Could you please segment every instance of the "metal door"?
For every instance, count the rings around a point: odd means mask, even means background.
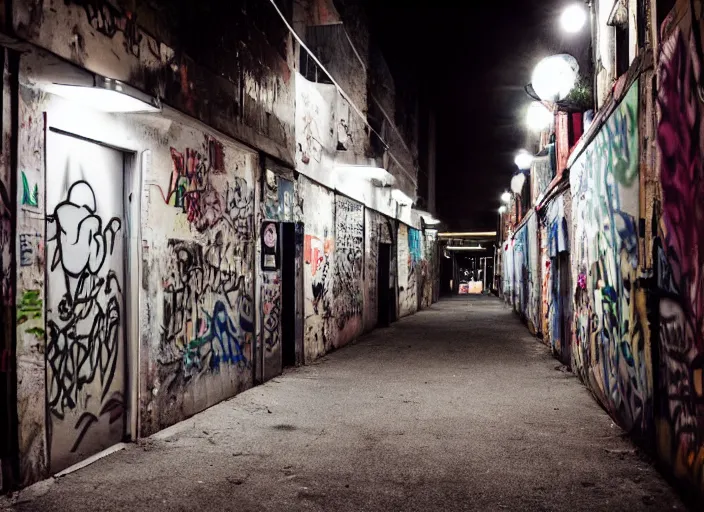
[[[47,305],[46,388],[48,441],[51,473],[56,472],[123,440],[125,434],[127,401],[126,376],[125,310],[123,297],[125,290],[125,244],[127,227],[124,212],[124,181],[125,155],[120,151],[68,135],[51,131],[47,135],[47,162],[46,185],[47,225],[46,261],[47,269]]]

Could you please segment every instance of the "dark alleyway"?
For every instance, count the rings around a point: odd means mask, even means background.
[[[420,510],[685,510],[676,495],[605,414],[575,377],[563,371],[542,345],[530,336],[511,311],[495,298],[449,299],[326,357],[314,365],[302,367],[210,409],[138,445],[133,445],[80,471],[25,491],[14,506],[18,510]]]

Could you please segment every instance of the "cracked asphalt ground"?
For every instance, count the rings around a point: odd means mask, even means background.
[[[395,511],[515,510],[626,511],[686,510],[676,494],[593,399],[573,375],[566,373],[505,305],[493,298],[450,299],[374,333],[310,366],[294,369],[262,386],[256,387],[152,437],[69,475],[38,485],[5,502],[16,510],[59,511],[134,510],[333,511],[372,510]]]

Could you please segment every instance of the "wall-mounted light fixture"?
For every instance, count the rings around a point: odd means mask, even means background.
[[[391,192],[391,196],[393,200],[394,200],[398,203],[403,206],[412,205],[414,201],[412,198],[407,195],[399,189],[393,189]]]
[[[489,232],[445,232],[439,233],[439,238],[489,238],[497,236],[497,231],[491,231]]]
[[[503,214],[506,213],[507,209],[508,208],[504,205],[502,205],[498,210],[499,214]]]
[[[479,245],[477,246],[448,246],[445,248],[449,251],[478,251],[485,250],[484,246]]]
[[[529,128],[534,131],[540,132],[551,126],[553,122],[553,114],[542,102],[534,101],[529,105],[526,117],[526,121]]]
[[[530,169],[534,157],[525,149],[521,149],[516,155],[514,161],[515,165],[521,170],[525,170]]]
[[[368,181],[377,186],[381,186],[381,187],[394,185],[396,181],[395,177],[383,168],[379,167],[360,165],[336,165],[334,169],[337,174],[345,179],[356,179]]]
[[[531,84],[535,92],[541,100],[554,102],[559,101],[567,97],[573,88],[578,77],[579,65],[575,58],[567,54],[559,54],[543,58],[536,66],[532,74],[532,80]]]
[[[511,200],[511,193],[507,191],[501,195],[501,201],[508,204]]]
[[[563,30],[568,33],[578,33],[586,24],[588,16],[584,5],[575,3],[565,8],[560,17],[560,23]]]
[[[122,82],[108,78],[94,75],[94,82],[92,86],[63,84],[54,83],[45,85],[44,90],[51,93],[101,111],[115,113],[152,113],[161,111],[158,100]]]
[[[512,177],[511,182],[511,189],[513,193],[519,195],[523,192],[523,188],[526,181],[526,174],[520,172]]]
[[[441,223],[441,221],[433,216],[431,213],[424,210],[414,208],[414,209],[422,218],[425,224],[430,225],[436,225]]]

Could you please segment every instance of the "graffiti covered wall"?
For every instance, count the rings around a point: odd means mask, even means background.
[[[537,334],[542,326],[540,315],[541,285],[540,281],[537,220],[537,215],[531,214],[529,218],[517,232],[514,238],[515,242],[513,248],[514,308],[525,320],[532,334]]]
[[[332,314],[334,299],[333,291],[334,253],[335,242],[334,237],[334,213],[335,207],[334,194],[326,189],[299,175],[300,196],[302,200],[303,218],[305,226],[304,244],[304,357],[306,362],[310,362],[323,355],[334,346],[336,329],[335,320]]]
[[[542,341],[548,346],[552,346],[552,334],[549,328],[551,314],[551,309],[554,305],[551,286],[552,263],[548,253],[547,229],[545,220],[542,218],[539,224],[540,234],[540,259],[539,263],[541,271],[540,279],[541,281],[541,305],[540,314]]]
[[[124,436],[148,435],[251,386],[253,319],[253,226],[256,156],[212,134],[193,127],[185,117],[175,113],[167,122],[147,124],[148,119],[101,113],[33,89],[39,67],[30,55],[21,61],[19,172],[24,172],[28,187],[25,207],[18,211],[18,289],[22,291],[18,321],[18,391],[20,467],[23,485],[34,482],[67,463],[57,457],[61,451],[83,457],[93,432],[111,432],[109,439],[122,440]],[[102,177],[109,161],[115,161],[117,184]],[[44,169],[51,165],[52,181],[51,194],[46,194]],[[59,129],[71,143],[49,143]],[[116,192],[109,200],[101,195],[106,191]],[[20,187],[17,201],[23,201],[24,190]],[[99,159],[92,154],[98,150],[105,156]]]
[[[563,359],[569,352],[570,341],[565,319],[570,318],[572,288],[567,286],[572,273],[567,254],[569,250],[569,241],[564,207],[565,195],[558,195],[545,207],[544,232],[541,242],[543,252],[541,263],[543,274],[541,278],[543,290],[543,339],[557,357]]]
[[[333,315],[335,319],[337,331],[335,344],[336,348],[344,345],[359,335],[363,328],[363,303],[364,299],[363,288],[364,230],[364,206],[343,196],[336,195],[335,202],[335,258],[333,288],[334,301],[333,306]]]
[[[251,364],[254,344],[254,267],[256,157],[214,137],[196,130],[181,128],[169,139],[169,152],[155,149],[152,153],[152,166],[145,178],[147,185],[143,219],[144,271],[151,279],[146,279],[142,334],[148,367],[142,369],[142,435],[152,433],[233,395],[252,384]],[[146,327],[154,324],[162,326],[160,330]]]
[[[407,316],[417,311],[418,307],[418,284],[417,275],[419,263],[421,258],[420,237],[420,231],[400,223],[398,229],[397,249],[398,253],[398,277],[399,317]]]
[[[378,277],[379,255],[379,245],[381,237],[381,217],[374,211],[369,209],[365,209],[364,271],[364,331],[370,331],[376,326],[378,318],[377,312],[378,302]]]
[[[132,84],[149,94],[223,132],[262,149],[284,161],[293,163],[294,81],[292,71],[293,53],[287,29],[270,6],[256,2],[221,7],[215,17],[206,5],[188,2],[157,1],[132,3],[131,7],[107,0],[32,0],[13,4],[12,20],[15,34],[95,73]],[[193,27],[184,33],[179,26]],[[171,46],[177,38],[180,44]]]
[[[591,143],[577,159],[571,169],[570,176],[574,233],[572,257],[572,282],[575,287],[574,303],[573,369],[590,387],[601,402],[626,429],[637,434],[647,432],[652,404],[652,385],[647,354],[650,349],[645,332],[643,308],[645,304],[644,291],[638,279],[638,244],[636,227],[639,214],[639,182],[638,81],[630,89]]]
[[[19,107],[20,125],[22,129],[18,138],[18,173],[24,172],[28,183],[37,184],[36,205],[23,204],[24,187],[18,187],[14,203],[17,207],[17,221],[14,258],[21,263],[16,267],[16,307],[15,316],[18,438],[20,485],[28,485],[48,475],[49,468],[47,424],[46,351],[45,273],[44,249],[46,228],[45,223],[46,211],[43,199],[45,190],[44,181],[45,160],[43,151],[35,150],[44,146],[44,124],[41,120],[39,95],[26,89],[26,94],[20,96]],[[10,280],[3,287],[11,294]],[[12,199],[3,197],[4,202]],[[18,183],[23,183],[18,175]]]
[[[656,291],[652,303],[658,322],[659,349],[656,355],[656,422],[658,454],[675,476],[704,493],[704,286],[704,221],[701,214],[701,202],[704,195],[704,133],[703,129],[704,109],[701,98],[702,80],[700,69],[704,60],[702,32],[704,25],[701,18],[696,19],[688,1],[680,1],[662,26],[662,44],[658,62],[658,115],[657,137],[660,166],[659,172],[662,197],[658,234],[653,250]]]

